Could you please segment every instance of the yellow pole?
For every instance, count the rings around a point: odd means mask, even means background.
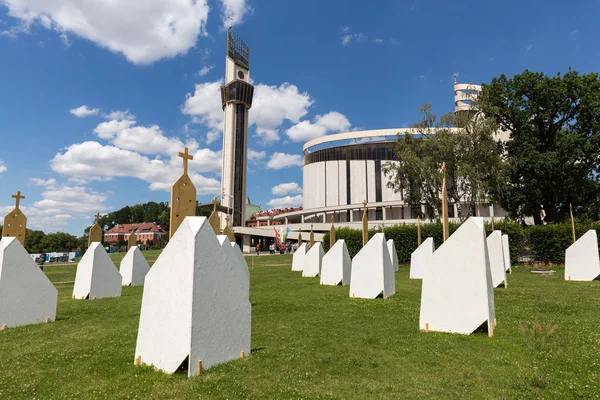
[[[447,201],[446,178],[446,167],[444,162],[442,166],[443,179],[442,186],[442,213],[443,235],[443,241],[445,242],[448,237],[448,208]]]
[[[575,244],[576,240],[575,225],[574,220],[572,208],[572,204],[570,202],[570,214],[572,226],[572,231],[573,241]]]
[[[421,225],[420,227],[421,221],[420,216],[418,216],[417,221],[417,226],[418,242],[418,246],[422,245],[421,244]]]
[[[334,216],[332,216],[331,219],[330,238],[330,249],[333,247],[336,241],[335,233],[334,220]]]

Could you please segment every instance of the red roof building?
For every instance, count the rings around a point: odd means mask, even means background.
[[[153,245],[161,244],[165,242],[167,238],[167,232],[155,223],[151,222],[143,222],[145,223],[129,224],[118,224],[109,230],[104,235],[104,243],[115,243],[119,241],[127,241],[131,233],[134,226],[135,226],[135,233],[137,241],[145,245],[148,244]]]

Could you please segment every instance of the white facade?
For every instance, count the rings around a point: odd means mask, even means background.
[[[302,277],[315,277],[320,275],[321,271],[322,264],[322,260],[324,256],[324,251],[321,242],[316,242],[309,250],[305,255],[303,259]]]
[[[97,299],[109,297],[117,297],[121,295],[121,291],[122,277],[100,242],[93,242],[88,248],[78,264],[76,274],[74,286],[72,295],[74,299]]]
[[[122,286],[143,286],[146,275],[150,269],[149,265],[138,247],[139,246],[132,246],[127,253],[121,262],[120,265],[119,271],[122,277]]]
[[[307,247],[306,243],[302,243],[294,252],[293,254],[292,267],[292,271],[302,271],[304,266],[304,258],[306,254],[306,247]]]
[[[470,334],[484,324],[488,327],[488,335],[492,336],[495,322],[494,296],[483,218],[479,217],[471,217],[452,234],[433,254],[432,261],[423,271],[423,277],[419,326],[421,331],[429,331]]]
[[[424,272],[430,265],[432,261],[432,257],[435,250],[435,246],[433,238],[429,237],[424,241],[421,244],[411,255],[410,270],[410,279],[423,279]]]
[[[369,241],[356,255],[352,261],[350,288],[350,298],[359,298],[374,299],[383,294],[383,298],[395,295],[395,279],[387,244],[383,233],[376,233]]]
[[[592,229],[587,232],[568,248],[565,253],[565,280],[582,281],[591,281],[600,277],[600,257],[598,248],[597,235],[596,231]]]
[[[206,217],[187,217],[158,258],[146,277],[141,310],[135,357],[143,363],[172,374],[187,360],[188,376],[197,375],[198,362],[202,361],[202,369],[209,368],[216,364],[239,358],[241,353],[250,354],[251,336],[251,307],[247,292],[249,281],[239,261],[236,248],[218,241]]]
[[[495,288],[501,285],[507,287],[506,267],[504,257],[504,247],[502,241],[502,235],[501,231],[497,230],[491,233],[486,239],[491,272],[492,276],[492,284]]]
[[[0,327],[6,326],[11,327],[40,323],[48,321],[55,321],[58,292],[37,264],[35,264],[25,249],[16,237],[3,237],[0,241]]]
[[[336,286],[340,284],[345,285],[350,283],[351,273],[351,260],[344,239],[339,239],[334,245],[325,255],[322,260],[321,276],[320,285],[331,285]]]
[[[503,252],[504,256],[505,270],[508,271],[512,269],[510,253],[509,239],[508,235],[504,234],[502,237]]]
[[[395,246],[394,240],[390,238],[387,242],[388,252],[390,256],[390,260],[394,271],[398,271],[399,267],[398,262],[397,252]]]

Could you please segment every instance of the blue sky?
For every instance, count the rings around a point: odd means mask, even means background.
[[[96,212],[107,212],[128,205],[150,201],[168,201],[170,184],[179,175],[182,162],[173,155],[186,143],[196,156],[191,168],[200,201],[207,202],[219,191],[222,114],[218,89],[224,74],[227,15],[234,15],[234,28],[251,47],[251,77],[256,87],[249,134],[251,155],[247,194],[264,208],[301,204],[302,144],[312,137],[350,130],[404,127],[418,119],[418,107],[429,101],[438,115],[453,110],[452,74],[458,73],[461,83],[483,83],[502,73],[513,75],[527,69],[553,74],[571,67],[582,73],[594,72],[600,62],[598,17],[600,5],[594,1],[581,1],[572,7],[558,1],[453,2],[426,0],[365,2],[353,1],[325,1],[189,0],[116,0],[75,6],[66,0],[0,0],[0,214],[5,214],[14,203],[10,196],[18,189],[27,196],[22,203],[30,228],[81,234]]]

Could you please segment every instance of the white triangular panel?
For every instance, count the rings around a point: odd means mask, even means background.
[[[306,253],[306,243],[302,243],[294,252],[293,256],[292,267],[292,271],[302,271],[304,264],[304,257]]]
[[[456,230],[433,254],[432,261],[423,272],[423,277],[420,316],[420,329],[424,331],[434,331],[467,334],[471,334],[481,326],[487,324],[489,336],[493,335],[494,314],[494,296],[485,233],[483,218],[479,217],[471,217]]]
[[[433,238],[429,237],[424,241],[421,244],[411,255],[410,272],[410,279],[422,279],[425,269],[428,268],[432,260],[432,257],[435,250],[435,246]]]
[[[322,260],[321,277],[320,283],[323,285],[338,285],[341,283],[345,285],[350,283],[351,269],[351,260],[344,239],[339,239],[334,245],[324,256]]]
[[[501,285],[507,287],[506,266],[505,268],[504,252],[502,240],[502,235],[501,231],[497,230],[491,233],[487,238],[486,241],[488,249],[488,253],[492,278],[492,286],[495,288]]]
[[[503,236],[502,234],[502,241],[504,258],[505,270],[507,271],[511,270],[512,266],[511,262],[510,253],[509,239],[508,235],[504,234]]]
[[[212,228],[205,217],[186,217],[147,275],[145,283],[135,357],[140,357],[142,363],[152,365],[168,373],[174,373],[184,361],[188,358],[188,376],[196,375],[198,361],[202,361],[202,368],[209,368],[216,364],[239,358],[242,351],[246,354],[250,354],[251,328],[251,307],[248,295],[249,279],[246,271],[242,270],[240,260],[235,247],[217,239]]]
[[[389,239],[388,241],[387,239],[388,253],[389,253],[392,265],[394,271],[397,272],[399,268],[398,261],[397,252],[395,246],[394,240],[393,239]]]
[[[0,240],[0,326],[14,327],[45,322],[47,317],[51,321],[55,321],[58,292],[40,268],[32,259],[20,242],[14,237],[5,237]]]
[[[127,253],[121,262],[119,271],[122,277],[122,286],[143,286],[145,277],[150,268],[150,267],[140,250],[137,246],[132,246]]]
[[[565,280],[582,281],[591,281],[600,277],[600,258],[598,249],[597,234],[594,229],[588,231],[567,249],[565,253]]]
[[[392,296],[395,292],[395,279],[387,244],[383,233],[376,233],[369,241],[359,252],[352,261],[350,288],[350,297],[374,299],[381,294],[385,297]]]
[[[100,242],[93,242],[89,247],[78,264],[73,291],[73,297],[76,299],[97,299],[111,297],[117,297],[121,295],[121,289],[122,277]]]
[[[306,254],[303,259],[302,277],[315,277],[319,275],[321,271],[322,261],[324,255],[324,251],[322,246],[320,242],[316,242],[309,250]]]

